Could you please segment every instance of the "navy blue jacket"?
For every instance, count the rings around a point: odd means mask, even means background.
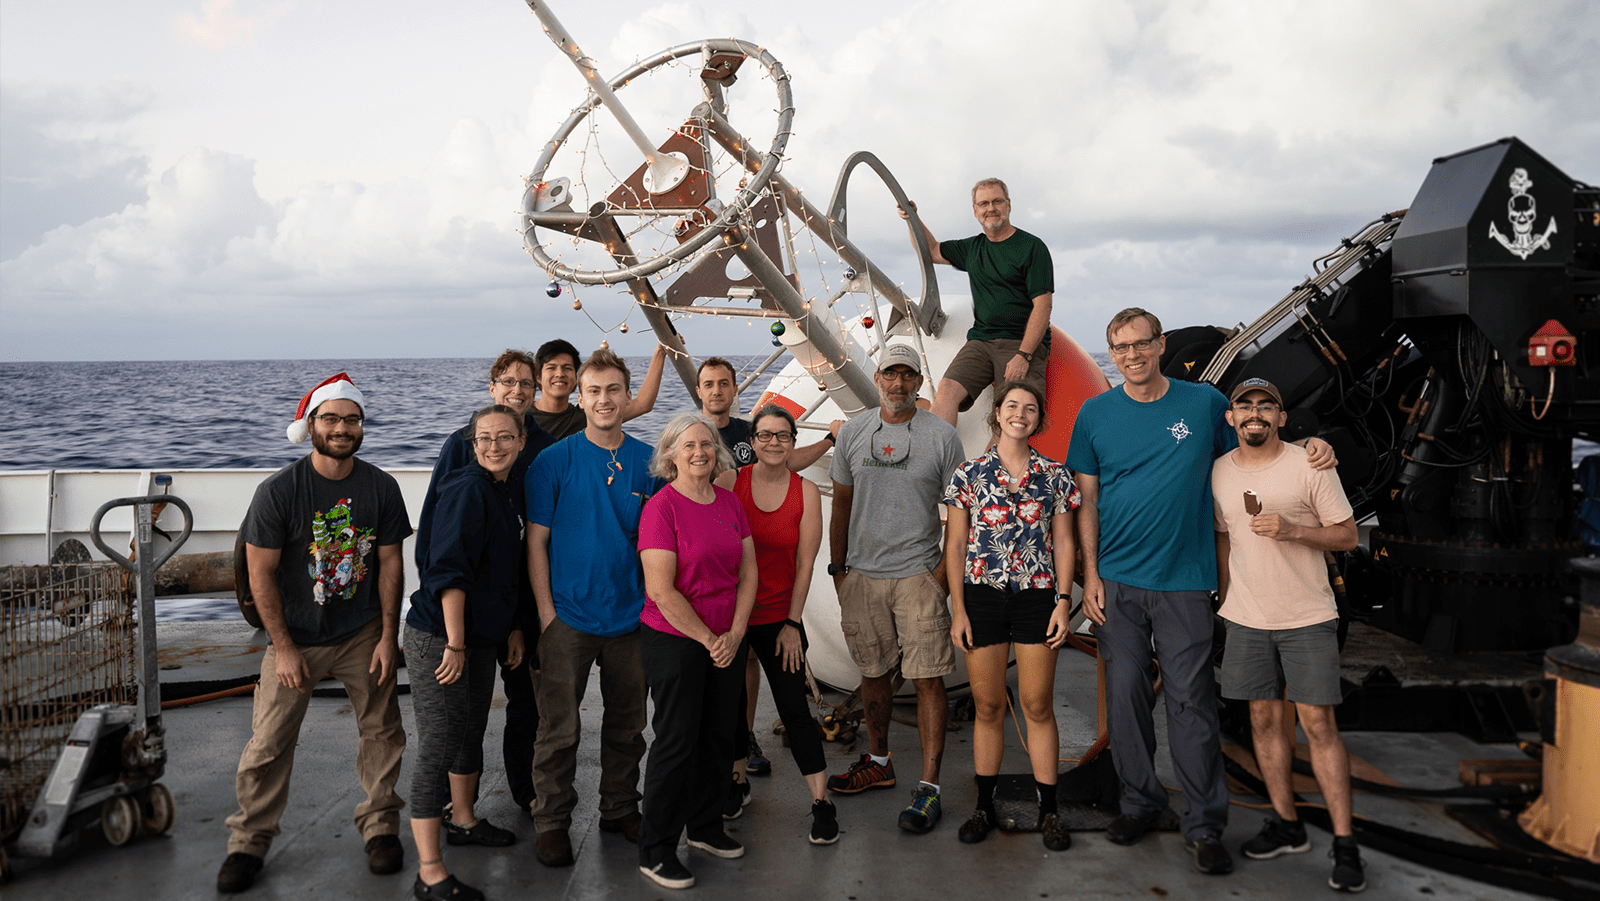
[[[512,496],[517,493],[511,481],[497,481],[477,463],[440,478],[432,528],[434,538],[420,567],[420,588],[412,594],[407,626],[440,635],[447,634],[441,599],[446,589],[457,588],[466,591],[466,643],[468,647],[497,648],[512,630],[521,629],[526,634],[536,634],[527,619],[535,609],[522,601],[521,586],[526,582],[525,543],[521,513]]]
[[[469,426],[450,432],[440,451],[419,515],[415,544],[415,559],[419,572],[423,570],[431,542],[431,528],[438,500],[440,486],[444,477],[453,472],[476,463]],[[523,490],[525,477],[534,459],[540,451],[554,443],[555,439],[541,428],[531,415],[525,413],[526,443],[509,473],[508,481],[512,486],[514,503],[519,512],[525,509]]]

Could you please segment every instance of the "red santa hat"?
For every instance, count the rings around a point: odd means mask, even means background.
[[[341,372],[322,382],[304,396],[297,407],[294,420],[287,429],[287,436],[290,441],[297,444],[303,443],[309,435],[309,416],[325,401],[342,399],[352,401],[364,411],[363,395],[356,387],[346,373]]]

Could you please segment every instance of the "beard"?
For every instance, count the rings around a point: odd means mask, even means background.
[[[1264,423],[1269,427],[1258,433],[1254,433],[1244,432],[1243,442],[1250,447],[1259,447],[1264,445],[1274,433],[1269,423]],[[1245,425],[1249,425],[1248,421]]]
[[[880,404],[885,410],[898,414],[916,406],[916,395],[908,393],[902,400],[897,401],[884,392],[880,392]]]
[[[329,441],[332,436],[324,434],[313,428],[311,435],[313,446],[318,453],[335,460],[343,460],[353,456],[360,449],[364,436],[360,434],[351,435],[351,447],[344,451],[335,451],[330,448]]]

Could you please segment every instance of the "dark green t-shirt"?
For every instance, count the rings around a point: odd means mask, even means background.
[[[1018,228],[1011,237],[999,242],[990,241],[984,233],[965,239],[940,242],[939,253],[955,268],[968,273],[974,305],[974,324],[967,334],[967,340],[1020,339],[1024,337],[1035,297],[1053,292],[1053,266],[1048,247],[1037,237]],[[1041,347],[1048,347],[1050,334],[1047,329]]]

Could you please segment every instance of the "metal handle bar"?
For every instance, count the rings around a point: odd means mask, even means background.
[[[135,564],[109,547],[101,537],[100,524],[104,515],[114,508],[144,504],[168,503],[177,506],[184,516],[183,532],[170,545],[162,555],[154,561],[151,570],[159,569],[186,541],[192,532],[193,520],[192,512],[186,502],[174,495],[151,495],[142,497],[130,497],[114,499],[101,505],[92,517],[90,528],[90,536],[93,543],[112,560],[130,572],[135,572]],[[136,516],[135,533],[139,529]]]

